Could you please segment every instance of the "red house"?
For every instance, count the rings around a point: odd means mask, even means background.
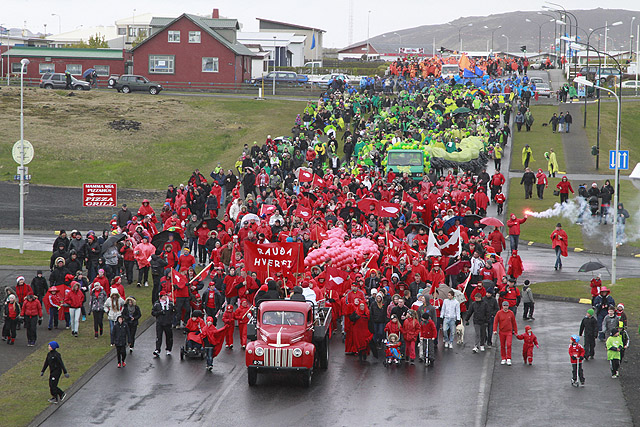
[[[247,47],[237,42],[236,35],[240,27],[237,20],[233,19],[205,18],[188,14],[184,14],[176,18],[154,18],[151,22],[151,35],[133,49],[134,74],[144,75],[155,81],[185,85],[192,83],[222,83],[226,84],[241,83],[251,78],[251,60],[254,55]]]

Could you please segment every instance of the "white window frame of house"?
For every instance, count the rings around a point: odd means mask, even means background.
[[[137,35],[137,28],[132,26],[128,27],[128,36],[131,37],[136,37]]]
[[[175,74],[175,55],[149,55],[148,64],[148,69],[150,74]],[[161,61],[165,61],[164,65],[160,64]],[[155,65],[156,61],[159,62],[157,66]]]
[[[168,33],[168,42],[171,43],[180,43],[180,31],[178,30],[169,30]]]
[[[118,36],[125,36],[127,33],[127,28],[125,27],[119,27],[118,30]]]
[[[219,58],[215,57],[202,57],[202,72],[205,73],[218,73],[219,71]],[[213,65],[212,69],[206,69],[209,62]]]
[[[65,73],[67,70],[73,75],[82,75],[82,65],[80,64],[66,64],[65,69]],[[75,68],[75,70],[70,69],[70,67]],[[77,71],[78,69],[79,66],[79,71]]]
[[[94,65],[94,68],[97,74],[97,76],[106,77],[108,77],[110,74],[110,66],[108,65]],[[103,71],[99,70],[102,69]]]
[[[189,43],[201,43],[201,31],[189,31]]]
[[[21,68],[22,64],[19,62],[14,62],[16,63],[11,63],[11,74],[21,74]],[[26,75],[28,65],[25,65],[24,68],[24,72]]]
[[[39,66],[39,74],[44,75],[42,74],[51,73],[55,73],[55,64],[53,63],[40,63]]]

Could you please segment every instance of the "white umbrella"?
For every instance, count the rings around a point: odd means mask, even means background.
[[[248,214],[243,217],[242,218],[241,222],[241,226],[245,226],[243,225],[248,221],[249,221],[253,220],[258,223],[260,222],[260,218],[255,214]]]

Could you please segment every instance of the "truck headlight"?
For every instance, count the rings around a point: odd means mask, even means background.
[[[264,349],[260,347],[256,347],[255,350],[255,355],[260,357],[263,356],[264,353]]]
[[[295,348],[293,351],[293,355],[296,357],[300,357],[302,354],[302,350],[299,348]]]

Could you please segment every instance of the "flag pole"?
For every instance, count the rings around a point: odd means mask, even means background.
[[[189,283],[189,286],[201,276],[203,272],[208,271],[208,270],[211,266],[213,263],[214,262],[210,262],[207,266],[200,271]]]

